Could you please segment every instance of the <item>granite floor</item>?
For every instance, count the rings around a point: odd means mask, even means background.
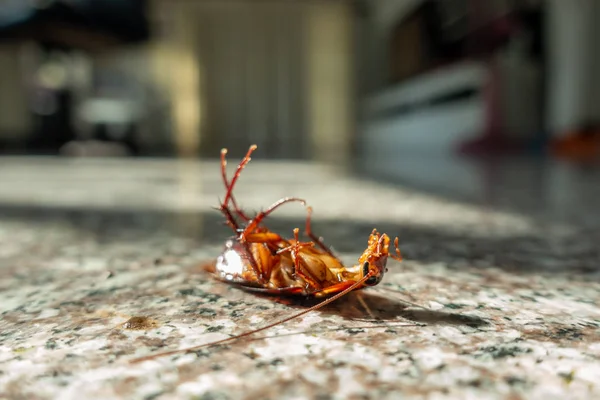
[[[306,308],[306,302],[258,296],[212,280],[198,266],[216,256],[230,233],[212,208],[223,195],[216,161],[193,162],[3,158],[0,167],[0,398],[19,399],[159,399],[182,398],[207,399],[395,399],[399,398],[522,399],[587,399],[600,398],[600,226],[594,205],[597,172],[571,175],[568,198],[550,207],[509,208],[511,192],[523,198],[535,182],[508,185],[498,205],[425,193],[419,190],[351,178],[329,166],[253,161],[239,183],[237,198],[248,210],[260,210],[282,196],[303,196],[314,208],[314,229],[350,264],[364,248],[372,228],[398,236],[406,261],[392,263],[381,285],[347,296],[322,309],[246,339],[203,349],[191,354],[169,356],[131,365],[129,360],[156,352],[197,345],[257,328]],[[303,224],[304,208],[291,204],[274,215],[269,226],[284,233]]]

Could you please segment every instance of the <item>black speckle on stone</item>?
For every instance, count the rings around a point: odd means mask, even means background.
[[[465,307],[465,306],[461,304],[451,303],[447,303],[449,304],[445,304],[446,309],[447,308],[454,309],[461,309]]]
[[[276,358],[272,360],[271,359],[270,365],[275,366],[283,364],[284,360],[280,358]]]
[[[243,311],[239,310],[235,310],[231,312],[230,315],[233,318],[237,318],[242,317],[245,313]]]
[[[48,349],[52,350],[58,347],[55,340],[53,339],[49,339],[45,344],[45,348]]]
[[[229,400],[229,398],[225,393],[214,391],[208,391],[197,398],[200,400]]]
[[[220,371],[224,369],[224,367],[219,364],[212,364],[210,367],[211,370],[214,371]]]
[[[512,386],[518,386],[523,385],[527,382],[522,378],[514,376],[508,376],[504,378],[504,379],[506,383]]]
[[[198,289],[193,288],[189,288],[187,289],[183,289],[179,290],[179,294],[186,296],[202,296],[205,292],[202,291]]]
[[[186,296],[191,296],[198,297],[203,299],[203,303],[213,303],[221,299],[221,296],[216,294],[206,292],[202,290],[195,288],[191,288],[187,289],[183,289],[179,291],[180,294]]]
[[[244,304],[244,302],[240,301],[229,301],[221,307],[228,309]]]
[[[555,336],[559,338],[564,338],[568,340],[580,340],[583,335],[579,329],[575,328],[561,328],[557,330],[556,329]]]
[[[538,302],[536,298],[529,296],[523,295],[518,296],[523,299],[528,300],[532,302],[536,302],[536,303]]]
[[[466,382],[464,383],[468,386],[475,387],[477,388],[482,386],[483,382],[479,379],[474,379]]]
[[[356,328],[350,328],[346,329],[346,332],[351,335],[356,335],[356,334],[365,332],[365,330],[364,329]]]
[[[116,287],[117,286],[106,289],[101,289],[95,290],[88,292],[87,297],[92,297],[105,296],[115,292],[122,288]]]
[[[216,311],[213,310],[208,308],[201,308],[197,310],[198,314],[204,316],[212,317],[217,315]]]
[[[144,400],[154,400],[163,394],[165,392],[159,391],[158,392],[150,394],[144,397]]]
[[[194,354],[199,358],[206,358],[210,357],[211,353],[209,350],[205,349],[201,349],[201,350],[194,351],[193,354]]]
[[[215,325],[217,326],[212,326],[208,327],[206,331],[209,332],[216,332],[220,331],[225,327],[221,325]]]
[[[66,302],[61,302],[59,305],[59,307],[71,306],[75,306],[80,307],[84,306],[87,304],[83,301],[64,301]]]
[[[456,320],[461,322],[465,324],[467,326],[473,328],[477,328],[481,326],[485,326],[490,324],[489,322],[479,317],[470,315],[456,315]]]
[[[257,310],[268,310],[271,308],[266,306],[260,305],[256,305],[252,307]]]
[[[348,364],[344,361],[335,361],[327,360],[324,362],[324,366],[328,369],[334,369],[344,367]]]
[[[484,347],[479,349],[480,352],[491,355],[495,359],[499,359],[509,357],[513,357],[517,356],[521,354],[531,353],[533,351],[528,348],[524,348],[516,346],[503,346],[499,347],[493,346]]]

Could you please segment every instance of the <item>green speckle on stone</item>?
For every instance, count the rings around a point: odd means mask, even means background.
[[[25,353],[26,352],[32,349],[30,348],[22,347],[18,347],[14,349],[13,348],[13,352],[19,354]]]
[[[45,347],[46,349],[50,349],[52,350],[56,348],[57,346],[57,345],[55,341],[56,340],[50,339],[46,342]]]
[[[572,370],[568,373],[559,373],[559,375],[562,379],[563,378],[564,383],[568,385],[574,380],[575,372],[576,371]]]

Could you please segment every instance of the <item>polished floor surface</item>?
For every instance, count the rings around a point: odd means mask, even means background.
[[[314,209],[314,228],[347,264],[354,263],[373,227],[399,238],[406,262],[389,262],[389,271],[380,285],[337,301],[330,306],[244,340],[133,365],[127,362],[137,356],[204,343],[265,325],[306,307],[305,303],[254,295],[218,282],[199,270],[198,265],[217,256],[231,233],[213,208],[224,195],[217,161],[185,162],[138,160],[2,158],[0,164],[0,395],[5,397],[64,398],[393,398],[404,396],[447,398],[592,398],[600,396],[600,309],[600,228],[597,198],[600,194],[598,170],[520,160],[473,165],[411,161],[412,175],[391,179],[380,173],[381,182],[351,177],[332,167],[297,163],[253,161],[240,179],[236,197],[246,210],[259,211],[283,196],[303,196]],[[279,209],[267,223],[285,236],[304,224],[305,208],[295,203]]]

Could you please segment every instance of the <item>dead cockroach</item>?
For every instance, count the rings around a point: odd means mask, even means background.
[[[237,286],[246,290],[270,294],[321,298],[325,300],[301,312],[267,326],[225,339],[185,349],[170,351],[136,359],[132,362],[137,362],[166,355],[194,351],[200,348],[238,339],[273,327],[325,306],[352,291],[376,285],[381,281],[387,269],[388,256],[401,262],[402,257],[398,248],[398,238],[394,240],[395,254],[389,253],[390,237],[386,234],[381,234],[374,229],[369,237],[367,247],[354,266],[348,267],[312,232],[311,225],[312,208],[307,206],[307,215],[304,234],[312,240],[307,242],[300,241],[298,228],[293,230],[294,239],[286,239],[266,227],[262,222],[281,205],[292,202],[307,203],[302,199],[293,197],[280,199],[264,211],[258,213],[251,218],[239,208],[233,194],[234,187],[242,171],[250,160],[250,156],[257,146],[253,144],[239,165],[230,183],[226,173],[226,149],[221,150],[221,172],[226,191],[225,197],[217,209],[225,216],[227,225],[234,231],[234,237],[227,241],[223,253],[207,269],[219,280]]]

